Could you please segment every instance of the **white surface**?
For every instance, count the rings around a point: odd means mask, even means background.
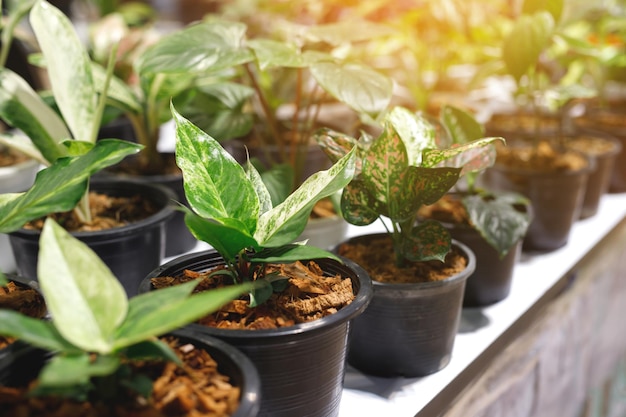
[[[534,254],[524,253],[515,268],[511,292],[507,298],[493,305],[479,309],[465,309],[464,315],[474,312],[482,316],[485,325],[469,332],[459,333],[456,338],[451,360],[446,368],[428,377],[409,379],[399,378],[391,379],[369,377],[350,368],[346,375],[340,413],[340,417],[362,417],[373,416],[413,417],[419,412],[510,327],[551,288],[564,276],[608,233],[626,216],[626,194],[610,194],[603,197],[597,214],[593,217],[576,222],[573,228],[567,245],[555,251],[543,254]],[[351,226],[348,233],[352,236],[370,232],[370,228],[360,228]]]

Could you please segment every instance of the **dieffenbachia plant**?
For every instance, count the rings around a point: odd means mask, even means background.
[[[462,175],[485,168],[484,162],[489,160],[481,157],[480,152],[487,152],[491,144],[501,138],[482,138],[466,144],[440,149],[436,143],[435,129],[426,119],[401,107],[395,107],[385,117],[381,134],[376,138],[364,138],[360,140],[326,129],[321,130],[314,136],[330,158],[336,160],[357,149],[357,169],[354,179],[345,188],[342,195],[341,208],[343,216],[349,223],[364,226],[384,217],[390,220],[390,226],[383,222],[393,240],[397,264],[401,265],[407,261],[443,260],[450,249],[451,241],[449,233],[439,222],[431,220],[417,222],[417,214],[420,206],[434,203],[453,187]],[[453,158],[463,158],[463,166],[443,166]]]
[[[292,243],[304,230],[312,209],[316,202],[339,191],[351,181],[355,168],[355,151],[348,152],[326,171],[320,171],[311,176],[279,205],[273,206],[267,189],[251,162],[244,168],[214,139],[182,116],[172,107],[176,129],[176,161],[183,173],[184,190],[191,209],[186,209],[185,221],[192,234],[198,239],[208,243],[221,254],[236,283],[250,280],[253,276],[269,278],[265,282],[281,280],[285,277],[266,277],[263,272],[265,264],[291,262],[308,259],[336,257],[327,251],[300,243]],[[271,286],[266,286],[264,291],[257,291],[251,303],[261,303],[271,292]]]
[[[466,174],[467,191],[462,195],[462,201],[469,218],[470,223],[497,252],[503,258],[515,244],[525,235],[531,220],[530,213],[530,201],[521,194],[512,192],[495,192],[478,187],[476,182],[479,170]],[[442,107],[439,119],[446,132],[451,145],[463,145],[468,144],[485,136],[484,128],[472,115],[456,107],[446,105]],[[480,166],[490,166],[495,162],[496,156],[495,149],[488,149],[479,148],[474,162]],[[458,160],[454,158],[446,164],[454,166],[461,166],[466,164],[468,160]]]
[[[90,216],[87,195],[89,177],[99,170],[118,162],[126,156],[137,152],[141,149],[141,145],[114,139],[96,140],[112,69],[100,72],[93,70],[93,66],[70,20],[60,11],[44,0],[36,0],[30,12],[30,22],[45,60],[51,88],[61,116],[41,98],[22,77],[6,68],[0,68],[0,118],[18,131],[0,134],[0,143],[18,149],[48,167],[37,176],[34,186],[26,193],[0,195],[0,232],[6,233],[20,228],[26,222],[47,214],[75,209],[80,218],[88,220]]]
[[[40,239],[40,252],[38,262],[38,280],[51,320],[38,320],[8,309],[0,309],[0,335],[16,337],[19,341],[52,352],[52,359],[44,365],[38,377],[38,384],[32,393],[38,395],[63,395],[84,401],[95,390],[100,400],[105,403],[129,388],[145,397],[149,397],[152,385],[147,376],[131,371],[127,360],[157,358],[180,362],[172,350],[156,337],[172,331],[218,309],[223,305],[253,288],[254,284],[250,283],[190,295],[198,281],[144,293],[128,300],[124,289],[108,268],[88,246],[71,235],[51,219],[46,219]]]

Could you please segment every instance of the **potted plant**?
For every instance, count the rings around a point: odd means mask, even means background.
[[[553,38],[557,35],[556,24],[561,15],[562,2],[553,2],[553,7],[547,10],[532,2],[525,2],[522,14],[504,40],[502,50],[502,57],[508,72],[516,82],[518,96],[525,99],[530,109],[530,119],[534,126],[525,138],[510,132],[506,137],[508,146],[497,148],[498,153],[495,165],[486,171],[484,178],[486,186],[494,191],[514,191],[530,198],[533,208],[533,218],[523,243],[525,250],[552,251],[567,243],[572,225],[579,217],[589,174],[593,166],[587,155],[566,148],[560,119],[555,129],[541,130],[541,109],[546,107],[550,97],[558,97],[552,104],[559,108],[573,97],[586,95],[590,92],[575,85],[554,84],[545,68],[552,68],[546,61],[546,54]]]
[[[253,284],[243,284],[190,296],[195,283],[152,292],[128,299],[124,289],[106,266],[88,246],[73,237],[52,219],[47,219],[41,235],[41,252],[38,266],[39,282],[51,320],[42,320],[29,317],[13,310],[0,309],[0,334],[17,338],[18,342],[0,353],[0,374],[3,397],[13,399],[3,405],[4,411],[12,415],[25,410],[36,412],[53,412],[63,408],[70,414],[89,411],[90,415],[124,415],[146,409],[161,410],[176,409],[179,415],[190,415],[193,410],[197,412],[220,411],[208,409],[211,386],[226,390],[228,385],[239,383],[233,395],[235,404],[228,404],[228,394],[214,397],[217,407],[227,408],[228,412],[219,415],[255,416],[258,405],[258,391],[258,376],[247,358],[227,345],[205,338],[195,339],[189,332],[176,330],[206,313],[217,309],[243,292],[252,290]],[[190,397],[188,386],[203,380]],[[224,361],[216,366],[207,352]],[[230,376],[219,376],[220,369],[233,371]],[[164,393],[172,397],[187,396],[182,400],[170,400]]]
[[[161,263],[164,250],[163,230],[166,221],[173,213],[170,203],[173,194],[161,188],[144,186],[128,182],[119,182],[121,188],[117,190],[111,181],[93,182],[90,187],[90,176],[140,150],[141,145],[115,139],[95,140],[106,96],[108,77],[100,78],[94,75],[91,63],[70,21],[58,10],[45,1],[36,1],[30,12],[30,21],[46,61],[52,90],[62,117],[49,107],[21,77],[6,68],[0,69],[0,117],[23,133],[11,132],[1,135],[2,143],[17,148],[48,167],[39,172],[32,187],[25,192],[1,194],[0,199],[0,232],[8,233],[15,253],[18,274],[34,279],[39,231],[24,228],[24,224],[51,214],[67,216],[66,227],[73,220],[93,230],[77,232],[81,239],[88,240],[124,283],[129,293],[135,293],[140,277]],[[130,200],[132,216],[118,227],[102,230],[94,221],[95,202],[107,196],[116,197],[112,202]],[[133,196],[144,194],[143,205],[132,201]],[[137,209],[142,207],[150,209],[137,218]]]
[[[356,149],[358,170],[354,178],[345,188],[342,195],[342,211],[346,220],[354,225],[368,225],[381,218],[388,233],[358,236],[338,246],[337,252],[361,265],[371,275],[374,282],[374,296],[365,313],[354,320],[352,326],[348,362],[360,370],[374,375],[416,377],[436,372],[448,364],[459,321],[466,279],[476,268],[475,258],[470,249],[461,242],[452,242],[449,233],[441,224],[433,220],[418,222],[418,210],[422,205],[434,203],[456,183],[462,173],[483,168],[479,150],[485,151],[497,138],[482,138],[465,144],[443,149],[437,147],[434,128],[426,119],[402,107],[395,107],[386,115],[380,135],[374,138],[364,137],[360,140],[326,130],[317,133],[316,138],[332,160]],[[453,158],[467,156],[462,167],[442,165]]]
[[[176,153],[178,163],[183,172],[185,189],[192,210],[186,210],[186,224],[197,238],[210,244],[215,250],[182,256],[165,264],[151,273],[144,282],[141,291],[149,291],[153,287],[201,277],[205,287],[251,280],[266,284],[246,298],[226,307],[219,314],[204,318],[193,326],[195,331],[216,336],[242,350],[255,364],[264,382],[260,415],[283,416],[291,415],[336,416],[339,411],[349,321],[362,312],[371,298],[371,282],[363,270],[349,261],[344,261],[326,250],[294,241],[304,229],[310,212],[315,202],[338,191],[349,182],[354,171],[354,153],[348,154],[329,169],[314,174],[280,204],[273,206],[267,189],[253,165],[248,163],[245,170],[217,141],[174,111],[177,136]]]
[[[454,191],[447,193],[435,203],[421,208],[418,214],[424,218],[439,220],[447,228],[453,238],[468,245],[476,257],[476,271],[467,279],[463,303],[464,307],[477,307],[492,304],[506,298],[510,291],[514,268],[521,250],[521,245],[531,220],[531,211],[530,201],[525,197],[517,193],[507,192],[493,192],[478,185],[479,172],[470,172],[465,175],[465,182],[455,184]],[[450,144],[465,144],[485,136],[483,126],[469,113],[459,108],[447,105],[442,107],[439,119]],[[481,161],[483,165],[491,165],[495,159],[495,148],[492,152],[482,154],[488,161]]]
[[[357,61],[346,52],[346,46],[384,33],[380,26],[363,22],[359,32],[352,31],[348,24],[306,26],[293,24],[284,27],[277,24],[285,33],[282,38],[255,36],[244,23],[232,22],[217,18],[207,18],[203,22],[191,25],[164,38],[141,55],[136,65],[140,73],[169,75],[175,77],[185,74],[195,74],[204,80],[204,85],[192,93],[187,100],[174,101],[180,113],[223,144],[243,164],[250,154],[269,189],[274,205],[278,204],[311,174],[328,167],[328,160],[311,139],[312,131],[321,126],[340,126],[350,130],[360,123],[360,118],[374,119],[385,109],[391,98],[393,84],[391,80]],[[339,231],[344,224],[338,217],[335,226]]]

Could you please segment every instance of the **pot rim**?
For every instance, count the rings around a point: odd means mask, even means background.
[[[124,226],[110,229],[90,231],[69,232],[73,236],[79,238],[84,241],[88,241],[92,238],[99,240],[106,236],[113,237],[136,233],[137,230],[155,224],[165,221],[174,215],[174,209],[171,201],[176,199],[175,193],[166,187],[158,184],[121,179],[92,178],[92,186],[90,190],[98,190],[99,186],[105,189],[121,184],[123,189],[139,190],[146,191],[156,191],[166,202],[161,209],[152,215],[144,219],[129,224]],[[41,230],[25,229],[24,228],[8,233],[11,235],[34,239],[41,234]],[[152,200],[158,202],[158,197]]]
[[[363,312],[373,297],[373,290],[372,281],[366,271],[351,260],[339,256],[343,264],[329,258],[315,261],[334,264],[338,268],[345,267],[354,273],[353,285],[358,285],[358,289],[352,302],[335,313],[309,322],[301,323],[291,326],[272,329],[260,329],[256,330],[242,329],[223,329],[211,327],[211,335],[219,338],[224,337],[242,339],[273,338],[313,331],[346,322],[352,319]],[[184,265],[194,261],[202,263],[203,269],[196,269],[196,271],[210,269],[211,265],[206,265],[207,261],[222,259],[214,248],[203,251],[180,256],[156,268],[143,279],[139,287],[139,293],[151,290],[150,278],[164,275],[163,273],[173,268],[180,267],[178,272],[184,269]],[[191,323],[186,327],[195,328],[207,328],[207,326],[196,323]],[[324,265],[319,265],[325,270]]]

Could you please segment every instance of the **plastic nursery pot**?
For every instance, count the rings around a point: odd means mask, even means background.
[[[544,252],[555,250],[567,244],[571,229],[575,221],[579,219],[589,174],[594,166],[590,163],[584,168],[573,171],[547,172],[537,172],[529,170],[518,169],[497,163],[485,171],[484,178],[488,189],[496,191],[512,191],[524,195],[531,201],[533,217],[523,242],[523,250],[532,250]]]
[[[569,138],[567,143],[569,148],[576,150],[585,154],[594,161],[594,167],[589,175],[580,214],[580,218],[588,218],[593,216],[597,213],[602,196],[608,192],[616,159],[622,148],[621,143],[615,138],[602,133],[587,131],[580,131],[576,136]]]
[[[493,304],[506,298],[510,292],[514,269],[522,249],[522,240],[520,240],[501,258],[496,250],[474,229],[470,227],[464,227],[445,224],[452,237],[468,246],[474,254],[476,261],[476,269],[468,278],[466,283],[463,301],[463,307],[481,307]]]
[[[614,193],[626,192],[626,123],[624,120],[624,103],[610,103],[604,107],[589,103],[583,106],[583,113],[578,116],[570,116],[568,123],[575,129],[590,130],[596,132],[602,132],[612,136],[617,139],[621,146],[620,150],[616,155],[612,171],[611,171],[608,191]]]
[[[33,184],[35,177],[40,165],[36,160],[28,160],[15,165],[0,167],[0,194],[19,192],[25,191]],[[10,244],[8,235],[4,234],[0,234],[0,271],[7,272],[14,272],[16,269],[16,265],[13,252]]]
[[[260,416],[283,417],[289,416],[328,417],[337,416],[342,393],[349,321],[364,311],[372,296],[372,285],[368,274],[360,267],[346,259],[344,264],[329,259],[315,260],[323,270],[332,275],[339,274],[352,280],[355,297],[352,303],[335,313],[317,320],[284,328],[253,330],[219,329],[193,323],[189,327],[194,333],[211,335],[223,340],[239,349],[251,359],[259,372],[262,383]],[[163,265],[148,275],[140,287],[140,292],[151,291],[151,277],[181,275],[185,269],[202,272],[223,264],[223,260],[217,252],[210,250],[182,256]]]
[[[315,246],[324,249],[331,249],[346,238],[348,229],[348,223],[340,216],[332,216],[334,217],[320,218],[310,218],[303,233],[295,241],[302,241],[307,240],[307,245]]]
[[[197,245],[198,241],[191,233],[184,222],[184,212],[176,210],[173,215],[166,223],[165,257],[170,257],[190,251]],[[182,173],[157,175],[148,175],[128,174],[114,170],[103,170],[97,174],[98,177],[105,178],[113,178],[132,181],[140,183],[161,185],[170,189],[175,193],[173,199],[182,204],[187,205],[187,200],[184,191]],[[161,153],[162,157],[166,159],[171,158],[175,158],[173,153]],[[125,158],[124,162],[133,161],[133,156]]]
[[[121,227],[105,230],[73,232],[73,236],[88,245],[103,261],[122,284],[129,297],[135,295],[141,281],[146,274],[162,263],[165,251],[165,224],[173,214],[171,200],[175,198],[173,192],[165,187],[128,181],[100,179],[92,179],[91,190],[108,195],[117,196],[129,196],[138,194],[148,199],[157,207],[158,211],[148,218]],[[18,274],[36,280],[40,230],[21,229],[9,234],[11,245],[15,254]]]
[[[181,329],[168,333],[184,343],[189,343],[208,352],[218,365],[218,371],[229,378],[231,384],[240,388],[240,400],[238,408],[232,417],[252,417],[257,416],[260,404],[260,391],[261,383],[258,372],[250,359],[232,346],[218,339],[205,335],[194,333],[187,329]],[[0,351],[0,385],[17,387],[26,385],[36,377],[47,360],[51,357],[49,352],[26,345],[21,342],[17,342]]]
[[[374,295],[371,302],[363,314],[353,320],[350,335],[348,363],[366,374],[385,377],[417,377],[429,375],[442,369],[449,363],[459,324],[466,281],[475,269],[476,261],[474,254],[465,244],[453,240],[453,245],[462,251],[468,261],[465,270],[442,281],[396,284],[373,281]],[[356,242],[366,243],[385,234],[371,234],[348,239],[347,243]]]

